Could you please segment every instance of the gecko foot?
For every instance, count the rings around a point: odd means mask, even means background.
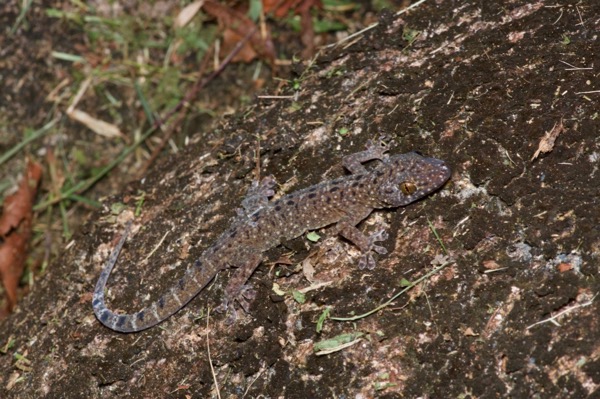
[[[377,242],[386,240],[388,237],[387,231],[380,229],[374,233],[369,236],[369,250],[361,256],[358,266],[360,270],[366,269],[371,270],[375,268],[376,262],[371,252],[376,252],[377,254],[384,255],[388,253],[387,248],[374,244]]]
[[[372,270],[376,267],[376,263],[372,255],[373,254],[368,253],[361,256],[358,266],[360,270],[369,269],[367,270]]]
[[[256,291],[249,285],[242,285],[237,295],[233,295],[233,299],[230,297],[226,297],[220,305],[214,310],[220,313],[226,313],[227,317],[224,323],[228,325],[234,324],[237,319],[237,305],[239,305],[245,313],[250,313],[250,304],[256,297]]]
[[[225,324],[228,325],[233,325],[237,319],[237,312],[235,308],[235,306],[230,306],[230,302],[229,299],[225,298],[219,306],[215,308],[215,311],[219,313],[225,313],[226,315]]]
[[[249,285],[243,285],[240,290],[238,295],[235,298],[235,300],[246,313],[250,313],[249,308],[250,310],[250,303],[255,299],[257,294],[255,290]]]
[[[385,241],[389,236],[387,232],[383,229],[381,229],[369,236],[369,245],[371,250],[379,254],[384,255],[388,253],[387,249],[384,247],[377,245],[375,245],[376,242]]]
[[[271,197],[276,193],[272,188],[276,185],[276,181],[273,176],[266,176],[260,182],[254,180],[248,190],[244,199],[242,202],[242,208],[237,210],[239,216],[249,216],[256,212],[265,206],[268,202],[269,197]]]
[[[366,150],[356,153],[348,155],[343,158],[343,166],[353,174],[366,174],[368,171],[363,164],[368,161],[376,159],[386,163],[389,157],[386,153],[395,142],[386,136],[382,136],[375,140],[369,140],[366,145]]]
[[[395,145],[395,140],[391,139],[388,135],[382,135],[375,140],[368,140],[366,146],[368,152],[376,159],[382,159],[386,156],[385,154],[389,149]]]

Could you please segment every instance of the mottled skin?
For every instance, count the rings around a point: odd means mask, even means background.
[[[93,298],[93,308],[98,319],[108,328],[121,332],[137,332],[153,326],[163,321],[183,307],[209,283],[219,271],[232,267],[237,268],[225,291],[225,297],[220,309],[227,309],[228,304],[236,301],[248,312],[248,300],[253,298],[253,292],[245,284],[260,263],[264,252],[286,241],[297,237],[308,231],[334,225],[333,230],[357,246],[363,253],[358,267],[374,268],[375,264],[372,253],[386,254],[386,249],[374,243],[387,239],[387,234],[381,230],[368,237],[355,227],[375,209],[404,206],[429,194],[441,187],[450,178],[450,169],[443,161],[432,158],[426,158],[414,152],[391,156],[385,155],[386,146],[379,142],[368,146],[367,150],[345,157],[343,161],[344,166],[353,174],[302,189],[268,203],[268,197],[273,195],[274,180],[270,177],[252,185],[232,226],[219,237],[214,244],[203,253],[176,284],[155,302],[136,313],[119,315],[109,310],[105,305],[104,291],[106,283],[128,234],[131,222],[107,262],[96,285]],[[381,161],[369,172],[362,163],[376,158]]]

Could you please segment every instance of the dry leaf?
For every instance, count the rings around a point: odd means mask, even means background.
[[[74,108],[67,111],[67,113],[70,118],[83,124],[96,133],[107,138],[124,137],[123,133],[119,129],[116,125],[94,118],[86,112]]]
[[[487,261],[483,261],[483,266],[487,269],[494,270],[499,269],[502,267],[494,260],[485,260]]]
[[[554,125],[552,129],[548,132],[546,132],[540,141],[538,148],[531,159],[531,161],[535,160],[539,155],[541,153],[546,153],[551,152],[554,146],[556,138],[565,130],[562,118],[559,123]]]
[[[322,9],[323,7],[321,0],[263,0],[263,8],[266,13],[273,11],[275,16],[279,18],[283,18],[287,16],[292,9],[295,14],[299,14],[304,11],[314,7],[317,8]]]
[[[180,28],[188,24],[198,12],[202,6],[205,0],[200,0],[192,3],[183,8],[179,13],[175,19],[174,24],[174,28]]]
[[[475,333],[471,327],[468,327],[463,331],[463,335],[466,336],[477,336],[479,335]]]
[[[265,29],[264,37],[260,35],[261,30],[256,25],[253,21],[248,18],[245,14],[235,10],[216,1],[212,0],[206,0],[202,8],[205,12],[217,18],[221,26],[234,32],[238,37],[242,38],[254,32],[250,38],[249,42],[255,52],[269,61],[273,66],[275,58],[275,51],[269,29]],[[224,41],[223,46],[225,54],[229,52],[228,49],[233,49],[239,40],[233,42]]]
[[[314,273],[315,275],[315,270],[309,257],[307,257],[302,263],[302,268],[303,274],[307,280],[311,283],[315,283]]]
[[[312,8],[323,9],[322,0],[263,0],[263,8],[266,13],[273,12],[273,15],[278,18],[284,18],[292,12],[296,15],[300,15],[301,25],[301,40],[305,48],[302,53],[304,58],[311,58],[315,52],[315,35],[311,10]]]
[[[566,272],[573,269],[573,266],[569,263],[560,263],[557,267],[558,271],[562,273]]]
[[[0,248],[0,277],[6,293],[6,301],[5,314],[12,311],[17,302],[17,287],[23,271],[26,255],[27,245],[31,236],[32,216],[32,207],[42,173],[41,165],[29,160],[26,172],[22,179],[17,192],[5,198],[2,215],[0,217],[0,237],[1,241]]]
[[[247,41],[242,47],[240,51],[232,58],[231,62],[243,62],[248,63],[255,59],[258,55],[251,45],[250,41]],[[237,43],[243,40],[243,36],[240,35],[231,29],[225,29],[223,33],[223,46],[225,50],[224,52],[227,53],[233,49]]]

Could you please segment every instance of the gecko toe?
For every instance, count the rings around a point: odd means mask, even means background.
[[[366,256],[361,256],[361,258],[359,260],[358,267],[360,270],[364,270],[366,268],[367,262]]]
[[[218,306],[213,310],[218,313],[226,313],[229,308],[229,301],[226,299],[224,299],[219,306]]]
[[[234,307],[230,307],[227,312],[227,316],[224,322],[224,323],[229,326],[234,325],[237,320],[237,313]]]
[[[376,264],[374,257],[370,253],[364,255],[360,258],[358,266],[360,270],[365,270],[363,269],[372,270],[375,268]]]
[[[256,290],[254,290],[251,286],[247,285],[243,285],[241,289],[238,298],[241,297],[251,302],[252,301],[256,298],[257,294]]]
[[[369,238],[371,242],[372,243],[382,241],[386,241],[389,236],[389,235],[385,229],[379,229],[379,230],[372,234]]]
[[[373,247],[372,245],[372,250],[377,253],[381,255],[384,255],[388,253],[388,251],[385,247],[374,245]]]

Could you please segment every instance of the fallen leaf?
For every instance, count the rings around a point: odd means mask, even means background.
[[[315,270],[309,257],[307,257],[302,263],[302,268],[303,274],[308,281],[312,283],[315,282],[314,273],[315,275]]]
[[[87,113],[83,111],[77,109],[67,110],[67,114],[70,118],[83,124],[96,133],[107,138],[124,137],[124,135],[116,125],[103,121],[93,117]]]
[[[486,269],[497,270],[495,269],[499,269],[502,267],[494,260],[485,260],[487,261],[483,261],[483,265]]]
[[[175,19],[174,24],[174,28],[180,28],[188,24],[198,12],[202,6],[205,0],[198,0],[184,7],[179,13]]]
[[[265,13],[273,12],[275,16],[279,18],[283,18],[287,16],[292,9],[295,14],[300,14],[304,11],[309,9],[313,7],[316,8],[322,9],[323,5],[321,0],[283,0],[285,1],[277,0],[263,0],[263,6]]]
[[[288,257],[290,256],[283,255],[273,262],[273,264],[281,264],[288,265],[292,265],[295,263]]]
[[[223,47],[225,53],[229,53],[228,49],[233,49],[240,40],[250,34],[252,34],[249,40],[249,43],[257,54],[267,59],[272,66],[276,58],[275,51],[270,32],[267,27],[262,31],[257,27],[255,23],[244,14],[220,3],[213,0],[206,0],[202,7],[205,12],[217,18],[220,24],[223,28],[231,30],[236,35],[229,35],[229,40],[234,40],[234,42],[224,40]],[[239,41],[235,36],[240,37]],[[248,56],[249,52],[243,55]]]
[[[463,331],[463,335],[466,336],[477,336],[479,335],[475,333],[471,327],[468,327]]]
[[[531,159],[531,161],[535,160],[539,155],[541,153],[547,153],[552,151],[555,143],[556,138],[565,130],[562,118],[559,123],[555,124],[552,129],[548,132],[546,132],[540,141],[538,148]]]
[[[6,304],[3,316],[12,311],[17,302],[17,286],[22,275],[26,256],[27,245],[31,236],[32,216],[32,207],[42,173],[41,165],[30,160],[27,165],[26,171],[15,193],[5,198],[3,205],[3,210],[0,216],[0,277],[6,293]]]
[[[558,271],[562,273],[573,269],[573,266],[569,263],[560,263],[557,267]]]
[[[263,0],[263,6],[265,13],[272,12],[275,17],[280,18],[284,18],[291,13],[296,15],[300,15],[301,25],[301,40],[305,48],[302,53],[303,57],[307,59],[311,58],[315,53],[315,34],[312,17],[311,9],[322,9],[323,5],[321,0]]]
[[[231,61],[232,63],[241,62],[248,63],[258,57],[258,53],[254,49],[249,40],[242,47],[238,53],[233,57]],[[236,44],[244,39],[244,36],[240,35],[235,31],[231,29],[226,28],[223,33],[223,48],[225,53],[232,51]]]

